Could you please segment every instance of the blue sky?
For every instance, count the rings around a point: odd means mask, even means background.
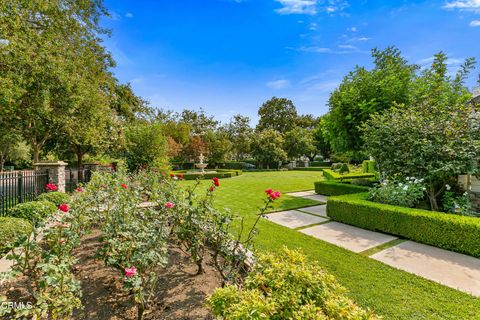
[[[258,107],[273,95],[292,99],[299,112],[320,115],[328,111],[327,102],[329,94],[340,82],[343,76],[356,65],[371,66],[370,49],[374,47],[383,48],[389,45],[396,45],[410,62],[425,65],[429,63],[433,54],[442,50],[450,56],[449,63],[452,73],[466,57],[474,56],[480,61],[480,0],[425,1],[261,0],[105,0],[113,17],[104,20],[102,24],[112,30],[112,36],[104,41],[118,63],[114,73],[123,82],[130,82],[136,93],[151,102],[152,106],[179,111],[185,108],[196,109],[202,108],[224,122],[237,113],[248,115],[256,122]],[[478,73],[478,68],[469,80],[469,86],[474,86]]]

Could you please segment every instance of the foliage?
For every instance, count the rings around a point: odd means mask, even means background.
[[[387,113],[374,115],[362,128],[363,136],[369,154],[374,158],[381,173],[390,178],[412,176],[425,179],[428,194],[432,210],[438,210],[437,198],[443,191],[445,185],[450,178],[460,174],[479,172],[480,168],[477,164],[480,155],[478,109],[474,104],[466,103],[469,98],[469,92],[462,82],[471,67],[469,59],[453,79],[447,74],[446,56],[441,53],[436,55],[432,66],[424,71],[413,85],[414,97],[411,104],[406,106],[400,105],[393,108]]]
[[[233,143],[229,139],[227,132],[223,130],[217,130],[216,132],[209,130],[204,136],[205,141],[208,146],[209,153],[208,158],[208,162],[215,165],[226,162],[229,158],[231,151],[233,147]]]
[[[296,127],[284,134],[284,149],[290,159],[296,159],[304,155],[308,156],[315,152],[315,148],[313,138],[310,130],[298,127]]]
[[[319,121],[318,126],[314,129],[312,133],[315,147],[324,159],[328,159],[332,151],[331,145],[328,137],[328,132],[326,132],[327,128],[327,123],[329,115],[328,114],[321,117]]]
[[[189,143],[183,148],[182,155],[183,159],[185,159],[194,163],[198,163],[200,154],[203,154],[204,156],[209,154],[208,144],[205,141],[201,136],[196,135],[192,137]]]
[[[363,173],[375,173],[377,172],[376,167],[375,161],[371,160],[364,160],[362,163],[362,169]]]
[[[41,201],[48,201],[54,203],[57,207],[62,204],[65,203],[69,203],[71,199],[69,195],[65,193],[61,192],[48,192],[42,194],[38,196],[38,200]]]
[[[365,192],[370,189],[367,187],[333,181],[319,181],[314,183],[315,189],[315,193],[323,195],[332,196],[348,194]]]
[[[8,215],[13,217],[26,219],[32,222],[36,225],[45,219],[53,215],[57,212],[57,206],[53,203],[49,201],[43,200],[45,201],[36,201],[26,202],[18,204],[8,211]]]
[[[13,132],[12,128],[6,124],[0,123],[0,171],[3,171],[3,169],[5,162],[26,161],[30,158],[30,151],[27,145],[22,141],[21,136]]]
[[[415,71],[419,68],[414,65],[409,65],[405,59],[401,56],[401,52],[396,47],[388,47],[384,50],[372,49],[372,55],[374,66],[372,71],[358,66],[345,77],[340,85],[331,95],[328,102],[330,111],[325,124],[329,142],[335,152],[358,151],[362,150],[363,143],[359,129],[362,124],[369,119],[372,114],[390,109],[394,103],[403,103],[408,104],[410,100],[410,85],[415,76]]]
[[[279,132],[272,129],[268,129],[257,133],[254,138],[252,145],[252,154],[255,159],[260,163],[266,166],[268,170],[270,163],[276,163],[285,161],[287,158],[287,154],[282,148],[284,141],[283,137]]]
[[[184,109],[181,114],[181,121],[189,126],[193,135],[201,135],[205,134],[208,130],[215,130],[218,125],[218,121],[214,120],[213,116],[208,116],[202,108],[199,111]]]
[[[166,162],[167,148],[167,142],[166,138],[163,134],[163,130],[160,123],[137,123],[128,127],[126,131],[126,138],[127,140],[125,152],[125,156],[127,165],[130,170],[136,170],[142,166],[149,165],[164,167]]]
[[[256,128],[257,131],[272,130],[278,131],[283,134],[293,129],[295,126],[297,119],[297,112],[296,108],[291,100],[284,98],[271,97],[271,99],[265,102],[261,106],[258,111],[259,121]]]
[[[250,152],[250,148],[253,136],[253,130],[250,126],[250,118],[239,114],[233,116],[229,123],[224,127],[232,144],[234,157],[237,160],[246,158]]]
[[[328,198],[327,209],[329,217],[334,220],[370,230],[378,231],[403,237],[415,241],[458,252],[480,257],[480,218],[459,216],[419,209],[402,207],[378,203],[367,200],[368,194],[362,193]]]
[[[262,319],[362,319],[379,319],[373,313],[364,310],[357,306],[353,301],[346,297],[346,290],[338,284],[334,277],[324,271],[316,265],[309,262],[302,253],[284,248],[280,254],[264,254],[260,255],[252,273],[248,275],[243,288],[230,285],[216,290],[208,299],[208,303],[215,315],[224,319],[245,319],[249,318]]]
[[[172,172],[175,174],[178,173],[182,173],[182,179],[187,180],[195,180],[199,179],[203,180],[207,180],[211,179],[215,177],[222,178],[230,178],[238,175],[236,171],[232,170],[220,171],[217,168],[217,172],[213,172],[209,173],[209,171],[207,171],[203,174],[195,173],[184,173],[181,171],[176,171]]]
[[[415,207],[425,196],[425,187],[422,180],[411,177],[407,177],[405,180],[397,181],[389,181],[391,180],[382,181],[378,187],[370,189],[368,199],[375,202],[405,207]]]
[[[19,218],[7,217],[0,217],[0,255],[4,253],[9,249],[11,244],[18,238],[25,236],[29,236],[33,229],[32,224],[27,220]]]
[[[442,206],[444,211],[448,213],[457,214],[467,216],[473,216],[480,217],[480,214],[474,211],[470,200],[470,196],[467,191],[460,195],[457,195],[454,191],[453,192],[448,184],[444,193],[442,197]]]
[[[344,163],[342,163],[338,169],[338,173],[343,174],[349,173],[350,171],[349,166],[348,168],[348,164]]]
[[[368,173],[354,173],[340,174],[330,169],[323,169],[323,176],[328,180],[340,180],[338,181],[349,180],[359,178],[370,178],[374,177],[374,174]]]

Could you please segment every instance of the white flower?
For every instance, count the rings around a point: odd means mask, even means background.
[[[468,192],[466,190],[463,195],[466,196],[468,195]]]
[[[406,184],[403,188],[404,191],[408,190],[408,186]]]
[[[446,183],[445,187],[447,191],[451,190],[451,186],[447,184]]]

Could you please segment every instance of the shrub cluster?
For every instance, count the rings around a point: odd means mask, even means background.
[[[183,175],[183,179],[186,180],[195,180],[200,178],[202,180],[209,180],[215,177],[220,178],[229,178],[237,176],[242,174],[242,170],[235,170],[219,169],[215,171],[217,172],[211,172],[207,171],[203,174],[197,173],[188,173],[185,171],[177,171],[171,172],[176,175],[180,173]]]
[[[399,181],[385,180],[377,187],[369,190],[369,200],[376,202],[406,207],[415,207],[425,196],[425,191],[426,189],[422,179],[411,178],[409,177],[404,180]]]
[[[57,211],[57,206],[53,202],[42,200],[44,201],[36,201],[21,203],[12,208],[9,212],[9,216],[26,219],[35,223],[35,224],[56,213]]]
[[[368,191],[369,189],[368,187],[362,186],[346,183],[342,183],[334,181],[319,181],[314,183],[316,193],[329,196],[343,195],[345,194],[360,193]]]
[[[284,248],[280,254],[265,254],[259,255],[258,262],[254,267],[253,272],[248,275],[243,288],[230,285],[217,289],[208,299],[208,303],[215,315],[221,319],[319,319],[379,319],[372,313],[362,309],[346,296],[346,290],[337,282],[335,278],[316,265],[308,262],[305,256],[299,252]]]
[[[42,194],[38,196],[38,200],[43,201],[49,201],[53,203],[58,207],[60,205],[64,203],[69,203],[70,201],[70,197],[67,193],[59,192],[48,192]]]
[[[375,173],[377,172],[376,168],[376,164],[375,161],[371,160],[364,160],[362,163],[362,172],[365,173]]]
[[[480,218],[461,216],[419,209],[408,208],[377,203],[367,200],[368,194],[360,193],[329,198],[327,205],[327,215],[334,220],[371,230],[383,232],[403,237],[419,242],[462,253],[468,254],[480,258]]]
[[[327,169],[330,167],[297,167],[293,168],[293,170],[302,171],[324,171],[322,170]]]
[[[0,217],[0,255],[8,251],[10,245],[19,237],[23,236],[27,236],[31,233],[33,228],[31,223],[27,220],[21,218],[9,217]]]

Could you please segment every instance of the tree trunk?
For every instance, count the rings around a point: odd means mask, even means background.
[[[204,273],[203,264],[203,258],[196,261],[196,262],[198,269],[196,275],[200,275]]]
[[[143,318],[143,316],[145,309],[142,303],[138,303],[137,310],[137,320],[142,320]]]
[[[78,148],[76,153],[77,159],[77,175],[78,181],[83,181],[83,154],[84,156],[83,152],[79,151],[78,152]]]
[[[439,211],[438,203],[437,202],[435,189],[432,187],[428,189],[428,196],[430,204],[431,210],[434,211]]]
[[[33,156],[33,163],[38,163],[39,161],[39,157],[40,149],[38,145],[36,143],[32,142]]]

